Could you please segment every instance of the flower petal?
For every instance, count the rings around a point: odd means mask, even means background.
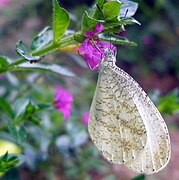
[[[84,42],[81,45],[78,50],[79,50],[79,54],[81,54],[84,58],[91,70],[92,69],[96,69],[99,65],[102,59],[105,57],[104,52],[106,48],[110,48],[114,50],[117,48],[111,44],[112,43],[100,41],[99,39],[92,42],[93,41],[89,39],[91,38],[86,38]]]
[[[104,26],[100,23],[98,23],[95,28],[94,31],[92,31],[86,30],[85,33],[89,38],[93,37],[93,36],[104,29]]]
[[[59,86],[56,86],[55,89],[55,98],[54,98],[55,100],[54,107],[58,109],[59,109],[59,111],[63,113],[65,120],[67,120],[70,116],[71,110],[72,108],[71,103],[72,103],[74,99],[73,100],[73,95],[68,90],[63,87]]]

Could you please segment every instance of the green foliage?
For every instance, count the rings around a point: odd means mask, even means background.
[[[4,155],[0,157],[0,172],[4,172],[3,173],[7,171],[11,168],[16,167],[19,162],[19,160],[17,156],[9,156],[7,151],[5,155],[4,153]]]
[[[9,64],[6,58],[1,56],[0,57],[0,68],[4,68],[5,67]]]
[[[29,63],[24,63],[20,65],[15,69],[18,70],[22,70],[26,71],[29,70],[33,70],[52,73],[53,74],[58,75],[62,76],[61,75],[65,76],[74,77],[75,75],[72,71],[64,67],[57,64],[46,63],[42,63],[34,64],[29,65]]]
[[[11,117],[15,116],[14,115],[13,109],[12,108],[10,104],[6,101],[7,100],[2,97],[0,97],[0,107]]]
[[[53,32],[52,28],[48,27],[45,27],[33,40],[31,45],[31,49],[33,50],[37,50],[41,49],[51,43],[53,39]]]
[[[160,98],[158,106],[159,111],[167,114],[172,114],[176,112],[179,112],[179,91],[177,88],[176,90],[170,93],[166,96]]]
[[[7,151],[3,156],[0,156],[0,173],[4,173],[8,171],[9,169],[22,165],[24,162],[25,161],[24,156],[20,155],[10,154],[9,155]]]
[[[132,178],[131,180],[145,180],[145,175],[143,174],[141,174],[137,176]]]
[[[130,41],[126,38],[121,36],[119,36],[112,34],[113,35],[108,36],[110,35],[102,36],[99,38],[103,41],[107,41],[115,44],[126,45],[134,46],[138,45],[134,42]]]
[[[118,15],[120,11],[121,3],[118,1],[108,1],[110,2],[106,2],[103,6],[102,11],[104,15],[104,17],[106,21],[111,20],[117,17],[118,17]]]
[[[20,55],[25,59],[31,62],[35,62],[40,60],[42,58],[39,56],[33,56],[29,47],[21,41],[19,41],[16,46],[16,50],[18,54],[19,52],[19,56]]]
[[[54,41],[57,42],[57,41],[61,39],[60,38],[64,36],[65,32],[69,25],[70,20],[68,12],[58,4],[57,0],[53,0],[53,8],[54,6],[53,12],[54,10],[53,15],[53,29]]]

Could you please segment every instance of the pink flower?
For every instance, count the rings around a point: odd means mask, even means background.
[[[89,119],[89,117],[90,113],[88,112],[84,112],[82,116],[82,120],[85,125],[88,125]]]
[[[111,48],[115,50],[115,46],[108,42],[104,42],[99,39],[97,35],[97,33],[98,33],[104,29],[104,26],[100,23],[98,23],[93,31],[86,30],[85,33],[88,36],[81,45],[78,50],[79,50],[79,54],[83,56],[88,65],[90,69],[96,69],[99,65],[99,64],[104,57],[105,57],[104,53],[106,48]]]
[[[8,5],[10,2],[10,0],[0,0],[0,7],[4,7]]]
[[[73,100],[73,95],[66,89],[60,86],[56,86],[55,89],[55,99],[54,106],[62,112],[64,116],[65,120],[67,120],[70,116],[72,107],[71,104],[72,103],[74,99]]]

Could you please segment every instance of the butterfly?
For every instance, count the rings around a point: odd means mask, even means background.
[[[117,164],[122,164],[137,172],[149,174],[155,173],[163,169],[169,161],[171,152],[170,139],[166,124],[161,115],[151,100],[137,82],[127,73],[115,65],[116,59],[114,51],[106,48],[105,53],[106,59],[102,60],[99,66],[99,72],[97,84],[90,111],[90,118],[88,126],[88,130],[91,138],[94,143],[104,157],[107,160]]]

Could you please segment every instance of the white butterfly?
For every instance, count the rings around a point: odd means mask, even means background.
[[[170,139],[167,127],[160,113],[147,95],[135,80],[127,73],[115,65],[116,59],[113,51],[107,48],[106,53],[106,60],[100,63],[98,80],[90,111],[90,119],[88,127],[89,133],[94,143],[106,159],[114,163],[123,164],[137,172],[142,173],[150,174],[158,172],[166,166],[170,158],[171,148],[170,143]]]

